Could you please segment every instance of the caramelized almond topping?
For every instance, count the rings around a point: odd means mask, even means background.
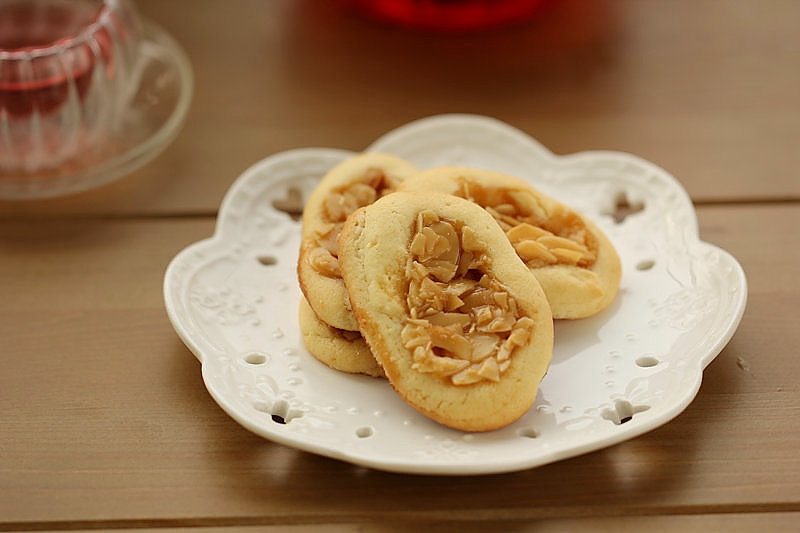
[[[472,229],[440,218],[431,211],[423,211],[418,215],[409,246],[411,259],[406,269],[409,285],[407,299],[409,315],[400,338],[412,355],[412,367],[420,372],[432,374],[448,379],[455,385],[467,385],[484,381],[497,382],[510,364],[513,351],[527,341],[534,324],[530,318],[521,315],[515,299],[508,292],[487,270],[485,258],[487,246]]]
[[[341,277],[341,273],[338,261],[326,248],[319,247],[311,250],[308,259],[312,267],[320,273],[329,277]]]
[[[566,209],[561,209],[547,215],[541,205],[525,206],[519,192],[514,190],[501,187],[485,187],[462,178],[459,188],[454,194],[470,200],[481,206],[491,214],[505,232],[521,259],[531,268],[560,264],[590,268],[596,260],[598,244],[596,237],[587,229],[584,223],[578,215]]]
[[[342,187],[332,190],[324,200],[321,217],[324,224],[314,237],[316,246],[309,254],[309,263],[321,275],[333,278],[342,278],[338,265],[338,236],[347,217],[359,208],[371,204],[380,197],[392,192],[396,189],[397,184],[380,169],[376,168],[369,168],[360,179]],[[325,255],[321,250],[326,251]]]
[[[543,266],[549,264],[556,264],[559,258],[553,254],[546,246],[537,241],[528,239],[514,243],[513,246],[519,256],[524,262],[530,266]],[[532,261],[539,264],[531,265]]]

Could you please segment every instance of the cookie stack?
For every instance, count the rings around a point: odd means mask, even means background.
[[[299,313],[301,331],[309,353],[336,370],[386,377],[398,394],[416,410],[445,425],[466,431],[490,431],[517,421],[533,404],[538,386],[552,358],[553,319],[587,317],[607,307],[617,292],[621,271],[618,255],[605,235],[583,216],[512,176],[470,168],[444,167],[419,171],[403,159],[383,154],[361,154],[343,162],[326,175],[305,204],[298,276],[304,296]]]

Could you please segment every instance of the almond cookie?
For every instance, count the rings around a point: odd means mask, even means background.
[[[473,203],[447,194],[427,192],[396,192],[349,216],[339,238],[341,270],[360,330],[396,392],[418,411],[445,425],[467,431],[487,431],[506,426],[521,417],[534,403],[537,389],[552,357],[553,325],[549,306],[538,282],[518,256],[493,217]]]
[[[380,197],[393,191],[402,180],[417,172],[414,166],[402,159],[389,155],[368,153],[355,156],[340,163],[327,173],[308,199],[303,211],[302,224],[302,237],[297,269],[300,286],[307,300],[317,316],[333,328],[356,331],[358,327],[350,309],[339,266],[337,238],[347,216],[360,207],[370,204]]]
[[[383,377],[384,373],[376,361],[363,338],[359,332],[337,329],[326,324],[317,317],[306,300],[301,297],[298,314],[300,330],[306,347],[315,358],[332,368],[343,372],[364,374],[375,377]]]
[[[577,319],[595,314],[607,307],[617,294],[621,275],[621,266],[618,254],[610,241],[596,225],[570,208],[538,191],[526,182],[511,176],[489,171],[455,167],[440,167],[423,171],[402,184],[401,190],[433,190],[448,193],[473,201],[488,211],[502,228],[519,256],[537,277],[548,299],[554,318]]]

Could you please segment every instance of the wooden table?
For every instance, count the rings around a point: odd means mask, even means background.
[[[86,193],[49,200],[0,205],[0,529],[190,528],[204,526],[226,531],[264,525],[270,531],[496,530],[531,531],[795,531],[800,517],[800,345],[798,273],[800,269],[800,33],[800,1],[698,0],[557,1],[534,22],[503,31],[470,36],[414,34],[363,20],[323,0],[157,2],[138,0],[141,14],[163,26],[184,46],[193,63],[196,83],[193,105],[181,134],[159,158],[117,182]],[[211,235],[221,197],[240,171],[270,154],[293,147],[326,146],[360,151],[381,133],[417,118],[446,111],[492,115],[530,133],[556,153],[607,148],[635,153],[667,169],[679,179],[695,202],[702,238],[736,255],[749,277],[749,302],[738,332],[706,371],[698,397],[680,416],[648,434],[604,450],[527,471],[483,477],[425,477],[372,471],[284,447],[253,435],[224,414],[204,389],[198,362],[176,336],[165,314],[160,284],[167,264],[182,247]]]

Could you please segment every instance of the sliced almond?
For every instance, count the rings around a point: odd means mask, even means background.
[[[558,259],[559,263],[562,263],[576,265],[580,262],[584,255],[582,252],[564,248],[553,248],[549,251]]]
[[[540,261],[546,264],[554,264],[558,262],[558,258],[543,244],[537,241],[531,240],[524,240],[513,244],[515,250],[522,260],[525,262],[536,260]]]
[[[429,320],[432,325],[447,327],[457,326],[461,328],[468,326],[471,321],[469,314],[450,312],[441,312],[430,316]]]
[[[566,249],[580,252],[582,253],[587,252],[586,248],[580,243],[568,238],[552,235],[546,235],[538,238],[538,242],[546,246],[551,249],[558,248]]]
[[[472,346],[467,338],[450,328],[441,326],[432,326],[429,331],[432,343],[434,347],[443,349],[455,355],[461,359],[470,359],[472,351]]]
[[[446,376],[454,374],[464,369],[471,364],[467,360],[436,356],[431,350],[421,346],[414,349],[413,354],[413,363],[412,367],[420,371],[430,373]]]
[[[536,240],[544,236],[552,235],[552,233],[540,227],[527,223],[522,223],[515,226],[505,233],[507,236],[512,243],[511,244],[525,240]]]
[[[308,256],[308,260],[312,267],[318,272],[326,276],[333,277],[341,277],[341,273],[338,261],[327,249],[320,247],[311,250]]]

